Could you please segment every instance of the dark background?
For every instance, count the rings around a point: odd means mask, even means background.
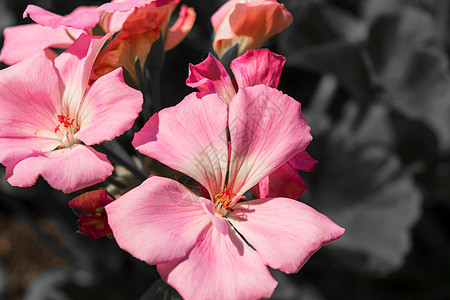
[[[272,271],[279,284],[273,295],[273,299],[450,299],[450,73],[448,64],[450,3],[446,0],[346,0],[336,1],[291,0],[282,2],[295,18],[290,27],[263,45],[287,58],[279,88],[302,103],[304,113],[314,138],[307,151],[319,162],[316,172],[302,174],[307,181],[308,190],[300,199],[325,214],[347,230],[342,238],[317,252],[299,273],[291,275]],[[73,196],[53,190],[41,178],[32,188],[14,188],[2,179],[0,185],[0,295],[5,299],[162,299],[176,297],[175,292],[161,282],[155,268],[137,260],[117,247],[113,239],[104,238],[94,241],[76,232],[77,216],[66,204]],[[192,31],[180,45],[166,53],[161,80],[161,95],[165,106],[174,105],[193,90],[184,85],[189,63],[198,63],[208,56],[213,33],[209,18],[224,1],[181,1],[196,9],[197,19]],[[31,22],[21,17],[28,2],[20,0],[7,0],[0,3],[0,24],[2,28]],[[42,1],[31,2],[58,14],[69,14],[77,5],[100,5],[100,1]]]

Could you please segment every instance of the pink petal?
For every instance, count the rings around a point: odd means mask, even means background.
[[[118,11],[111,13],[106,13],[102,14],[99,24],[106,33],[114,33],[119,32],[122,28],[123,25],[126,20],[133,12],[133,10],[132,10],[124,12]]]
[[[272,277],[256,252],[249,247],[235,232],[230,226],[228,235],[222,235],[214,226],[210,226],[203,233],[192,250],[186,258],[172,262],[157,265],[157,269],[163,279],[177,290],[185,300],[194,299],[256,299],[269,298],[278,283]]]
[[[119,246],[136,257],[150,264],[156,264],[166,262],[185,257],[195,244],[201,233],[211,222],[202,207],[202,202],[210,200],[197,196],[181,184],[171,179],[153,176],[144,181],[140,186],[133,189],[105,207],[110,227]]]
[[[190,31],[194,23],[196,18],[196,14],[194,9],[185,5],[180,8],[179,16],[177,20],[173,26],[168,30],[166,38],[165,47],[165,52],[173,48],[181,42]]]
[[[224,234],[228,234],[229,225],[228,225],[227,221],[226,221],[221,217],[216,216],[215,212],[215,208],[213,202],[211,201],[203,201],[202,206],[208,216],[215,227],[220,233]]]
[[[229,0],[223,5],[212,15],[211,20],[212,25],[215,31],[217,31],[219,27],[225,20],[228,14],[231,12],[238,0]]]
[[[25,138],[27,137],[15,137],[11,138],[1,137],[0,140],[0,163],[6,166],[9,165],[14,164],[18,161],[27,157],[44,152],[51,151],[61,144],[59,140],[52,140],[47,138],[33,137]]]
[[[61,110],[58,75],[52,61],[48,59],[43,51],[23,61],[0,71],[0,114],[0,163],[9,164],[36,152],[53,150],[58,144],[58,137],[54,132],[54,128],[58,124],[57,117]]]
[[[265,264],[271,267],[287,273],[296,273],[319,248],[343,236],[344,230],[326,217],[303,203],[288,198],[268,198],[238,203],[232,207],[234,211],[228,214],[228,218],[233,225],[258,252]]]
[[[162,163],[191,177],[207,188],[212,197],[222,191],[224,183],[228,161],[228,155],[226,131],[227,121],[227,105],[215,94],[206,95],[200,102],[195,94],[191,93],[175,107],[167,108],[154,115],[145,125],[141,131],[135,134],[133,146],[140,152],[158,160]]]
[[[280,197],[284,197],[294,199],[296,199],[306,191],[306,186],[305,182],[296,169],[295,169],[287,162],[271,174],[263,179],[260,183],[251,189],[257,198]]]
[[[306,151],[301,151],[296,155],[292,158],[288,162],[292,167],[296,169],[305,171],[310,172],[314,171],[318,163],[318,161],[313,159]]]
[[[212,16],[211,21],[215,31],[213,45],[214,50],[220,59],[237,41],[230,25],[229,19],[231,11],[233,10],[237,0],[233,1],[228,1]]]
[[[23,25],[6,28],[4,31],[4,44],[0,56],[0,61],[4,62],[5,64],[12,65],[29,57],[39,51],[49,47],[58,48],[67,48],[73,43],[73,39],[67,34],[67,28],[61,27],[54,29],[36,24],[26,24],[28,25]],[[68,32],[76,39],[83,31],[72,29]]]
[[[40,174],[53,188],[61,190],[65,193],[69,193],[92,185],[102,181],[112,174],[114,168],[104,154],[100,153],[89,147],[81,145],[75,145],[73,147],[46,153],[37,153],[21,160],[14,165],[7,165],[5,177],[11,185],[22,187],[30,186],[34,184]]]
[[[97,11],[102,12],[107,12],[112,13],[118,11],[122,12],[126,12],[131,10],[134,8],[139,7],[143,7],[150,4],[151,3],[155,3],[166,2],[168,1],[154,0],[126,0],[124,1],[115,1],[107,3],[104,4],[99,7],[98,7]],[[176,1],[179,2],[179,0]]]
[[[37,6],[33,5],[28,5],[26,9],[23,14],[24,19],[28,16],[34,21],[39,24],[44,26],[48,26],[54,28],[61,26],[65,26],[78,29],[90,29],[96,26],[100,19],[100,15],[94,7],[80,7],[67,16],[62,16],[52,13]]]
[[[99,37],[90,36],[83,34],[64,52],[55,59],[55,65],[58,70],[64,86],[64,92],[62,98],[62,105],[63,113],[75,116],[87,87],[92,67],[98,53],[109,36]]]
[[[267,49],[260,49],[258,50],[250,50],[235,59],[231,63],[231,69],[235,77],[238,87],[244,87],[253,86],[259,84],[263,84],[277,89],[283,66],[286,60],[283,56],[274,53]]]
[[[312,139],[309,128],[301,112],[301,106],[299,102],[277,90],[263,85],[259,85],[240,89],[229,106],[229,127],[231,138],[231,153],[228,186],[234,186],[233,193],[241,195],[277,169],[300,151],[303,151]]]
[[[189,64],[189,76],[186,81],[187,85],[193,88],[197,88],[200,92],[199,97],[209,94],[214,93],[218,94],[220,98],[228,104],[230,103],[232,98],[236,94],[235,89],[228,74],[222,64],[210,53],[204,61],[196,65]]]
[[[44,52],[40,52],[26,60],[0,71],[0,101],[2,109],[0,111],[0,136],[7,137],[22,136],[34,137],[37,129],[43,130],[44,129],[52,131],[56,125],[57,119],[56,115],[61,111],[58,75],[52,61],[47,58]]]
[[[81,130],[75,134],[75,138],[79,139],[88,145],[96,144],[106,140],[111,140],[122,134],[127,130],[131,128],[134,122],[142,108],[143,97],[141,92],[130,87],[124,82],[121,67],[97,79],[87,92],[78,114],[81,121]]]

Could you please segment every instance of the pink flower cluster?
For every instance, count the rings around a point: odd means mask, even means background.
[[[292,17],[278,1],[246,1],[230,0],[211,18],[216,34],[213,45],[219,57],[235,44],[239,45],[239,56],[231,62],[232,75],[211,53],[202,63],[189,66],[187,85],[199,90],[188,95],[177,105],[155,113],[135,135],[132,143],[136,150],[195,180],[203,192],[196,193],[178,181],[154,175],[114,200],[103,190],[90,191],[75,198],[68,205],[83,210],[79,223],[80,230],[93,238],[112,233],[120,247],[139,259],[156,266],[161,277],[187,299],[256,299],[270,297],[277,285],[266,266],[288,273],[296,273],[317,250],[341,236],[345,230],[314,209],[296,200],[307,188],[297,170],[313,171],[317,163],[305,150],[313,138],[301,111],[300,103],[277,89],[285,59],[267,49],[247,50],[260,47],[263,42],[292,23]],[[125,84],[122,67],[137,81],[135,62],[140,60],[142,69],[154,42],[162,38],[166,51],[179,43],[191,29],[196,15],[192,8],[181,7],[179,20],[169,29],[168,21],[179,0],[112,1],[99,7],[82,7],[67,16],[59,16],[32,5],[25,11],[37,24],[10,28],[5,31],[5,43],[0,59],[12,66],[0,71],[0,161],[6,168],[6,178],[10,184],[21,187],[32,186],[40,175],[54,188],[70,193],[104,181],[113,173],[114,167],[105,156],[91,146],[116,138],[131,128],[142,109],[143,94]],[[68,48],[57,56],[49,47]],[[93,27],[104,30],[103,36],[94,36]],[[250,191],[257,197],[247,201]]]

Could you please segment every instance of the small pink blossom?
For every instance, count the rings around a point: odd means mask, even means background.
[[[267,49],[260,49],[256,50],[250,50],[232,61],[231,65],[231,69],[235,78],[235,84],[233,86],[232,80],[223,66],[215,57],[210,54],[204,61],[196,65],[189,65],[189,76],[185,82],[189,87],[197,88],[200,92],[196,95],[200,98],[208,94],[215,93],[225,102],[229,104],[236,94],[236,84],[238,90],[241,88],[262,84],[273,88],[277,88],[285,61],[284,57],[276,54]],[[306,153],[306,151],[302,151],[295,156],[284,165],[262,180],[251,190],[255,195],[260,198],[281,196],[296,199],[306,191],[306,184],[302,178],[298,173],[297,169],[310,172],[315,169],[317,162]],[[268,97],[263,96],[267,101],[268,109],[276,111],[280,109],[273,104]]]
[[[6,178],[10,184],[21,187],[32,186],[40,175],[53,187],[67,193],[101,182],[111,175],[113,167],[104,154],[98,152],[88,146],[111,140],[131,127],[141,108],[143,100],[141,93],[127,86],[123,80],[122,69],[118,69],[99,79],[89,87],[88,82],[94,60],[107,38],[99,38],[82,35],[67,50],[52,61],[47,57],[43,51],[17,64],[0,71],[0,161],[6,168]]]
[[[310,130],[301,113],[301,108],[298,102],[274,88],[264,85],[256,85],[239,89],[228,106],[216,93],[205,95],[200,102],[194,93],[189,95],[175,107],[165,109],[154,115],[136,135],[133,144],[139,152],[156,159],[170,167],[186,174],[207,189],[210,199],[198,196],[178,182],[167,178],[153,176],[106,207],[110,227],[120,247],[149,264],[156,264],[158,271],[164,280],[173,286],[186,299],[257,299],[270,297],[277,283],[271,276],[266,266],[290,273],[297,272],[320,247],[340,237],[345,231],[326,217],[301,202],[286,198],[267,198],[248,201],[238,201],[244,198],[243,194],[294,156],[304,150],[311,140]],[[280,110],[272,110],[266,98],[270,99]]]
[[[292,23],[293,19],[292,15],[287,11],[283,5],[274,0],[228,0],[211,18],[211,22],[216,33],[214,38],[213,47],[219,57],[221,57],[231,48],[237,44],[238,46],[238,55],[243,54],[246,50],[255,49],[261,47],[264,42],[274,35],[282,31]]]

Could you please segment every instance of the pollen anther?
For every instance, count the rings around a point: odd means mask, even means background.
[[[61,145],[57,147],[60,149],[70,147],[74,144],[79,143],[79,142],[74,136],[80,129],[80,128],[79,124],[74,124],[75,120],[74,118],[70,118],[69,115],[64,115],[60,114],[62,115],[57,115],[58,122],[60,123],[55,127],[54,131],[55,133],[59,133],[61,140]]]
[[[238,200],[246,197],[240,196],[236,198],[236,194],[232,192],[231,191],[233,187],[228,188],[225,184],[223,190],[223,191],[218,194],[214,197],[215,201],[214,201],[216,212],[221,215],[224,216],[230,211],[234,211],[231,209],[235,202],[234,200]]]

